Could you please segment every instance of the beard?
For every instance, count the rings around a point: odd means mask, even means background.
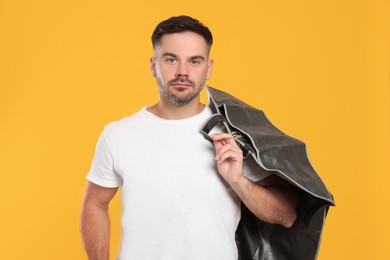
[[[195,98],[197,97],[202,90],[205,84],[205,82],[203,82],[197,86],[196,86],[194,82],[185,78],[181,77],[182,78],[178,78],[168,81],[167,85],[165,87],[161,80],[157,78],[157,83],[159,87],[160,91],[161,94],[166,97],[173,104],[179,106],[185,105],[189,103]],[[174,92],[170,90],[170,86],[178,82],[188,84],[189,86],[190,87],[177,88],[178,93],[174,93]],[[188,91],[191,90],[193,91]]]

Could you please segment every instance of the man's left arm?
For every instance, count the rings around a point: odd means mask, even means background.
[[[214,143],[216,154],[217,167],[219,172],[240,198],[247,208],[260,219],[269,223],[278,224],[282,225],[287,228],[293,225],[297,217],[296,209],[297,199],[295,191],[289,183],[276,176],[272,175],[257,183],[250,182],[243,174],[243,153],[242,151],[230,134],[223,133],[210,136]]]

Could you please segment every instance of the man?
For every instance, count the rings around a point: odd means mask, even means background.
[[[242,151],[230,134],[221,132],[211,135],[212,144],[199,133],[202,125],[212,114],[209,108],[200,102],[199,95],[211,74],[213,62],[209,57],[212,40],[212,35],[209,29],[193,18],[185,16],[171,18],[160,23],[153,32],[152,39],[154,57],[150,59],[150,71],[156,79],[160,95],[159,102],[117,122],[110,123],[104,130],[99,139],[91,169],[87,177],[88,181],[81,218],[81,227],[85,248],[89,259],[109,259],[109,224],[108,205],[121,186],[123,207],[122,218],[122,244],[118,260],[141,259],[183,259],[222,260],[237,259],[238,255],[235,240],[235,234],[240,218],[240,202],[244,203],[257,217],[267,222],[291,227],[296,219],[296,196],[276,177],[269,176],[258,183],[252,183],[243,176],[244,161]]]

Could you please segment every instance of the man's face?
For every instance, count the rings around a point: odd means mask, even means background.
[[[178,105],[183,105],[187,104],[197,97],[204,86],[207,79],[210,77],[213,63],[208,57],[208,46],[202,36],[192,32],[183,32],[164,35],[161,39],[159,44],[154,51],[154,56],[150,61],[150,67],[152,74],[156,79],[162,99],[166,99],[173,104]]]

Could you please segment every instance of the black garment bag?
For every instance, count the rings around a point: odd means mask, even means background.
[[[278,129],[268,120],[263,112],[226,93],[211,87],[207,87],[209,98],[209,105],[214,113],[203,126],[202,133],[206,139],[210,139],[208,134],[216,125],[220,125],[229,133],[237,133],[236,141],[244,152],[245,158],[244,168],[249,169],[243,173],[250,180],[256,182],[269,175],[274,174],[286,180],[296,188],[298,194],[297,219],[292,228],[285,228],[280,225],[267,223],[254,216],[242,202],[241,219],[236,234],[236,241],[239,253],[239,260],[309,260],[316,259],[318,252],[324,223],[329,207],[335,205],[333,198],[321,179],[312,166],[308,158],[305,144],[298,140],[285,134]]]

